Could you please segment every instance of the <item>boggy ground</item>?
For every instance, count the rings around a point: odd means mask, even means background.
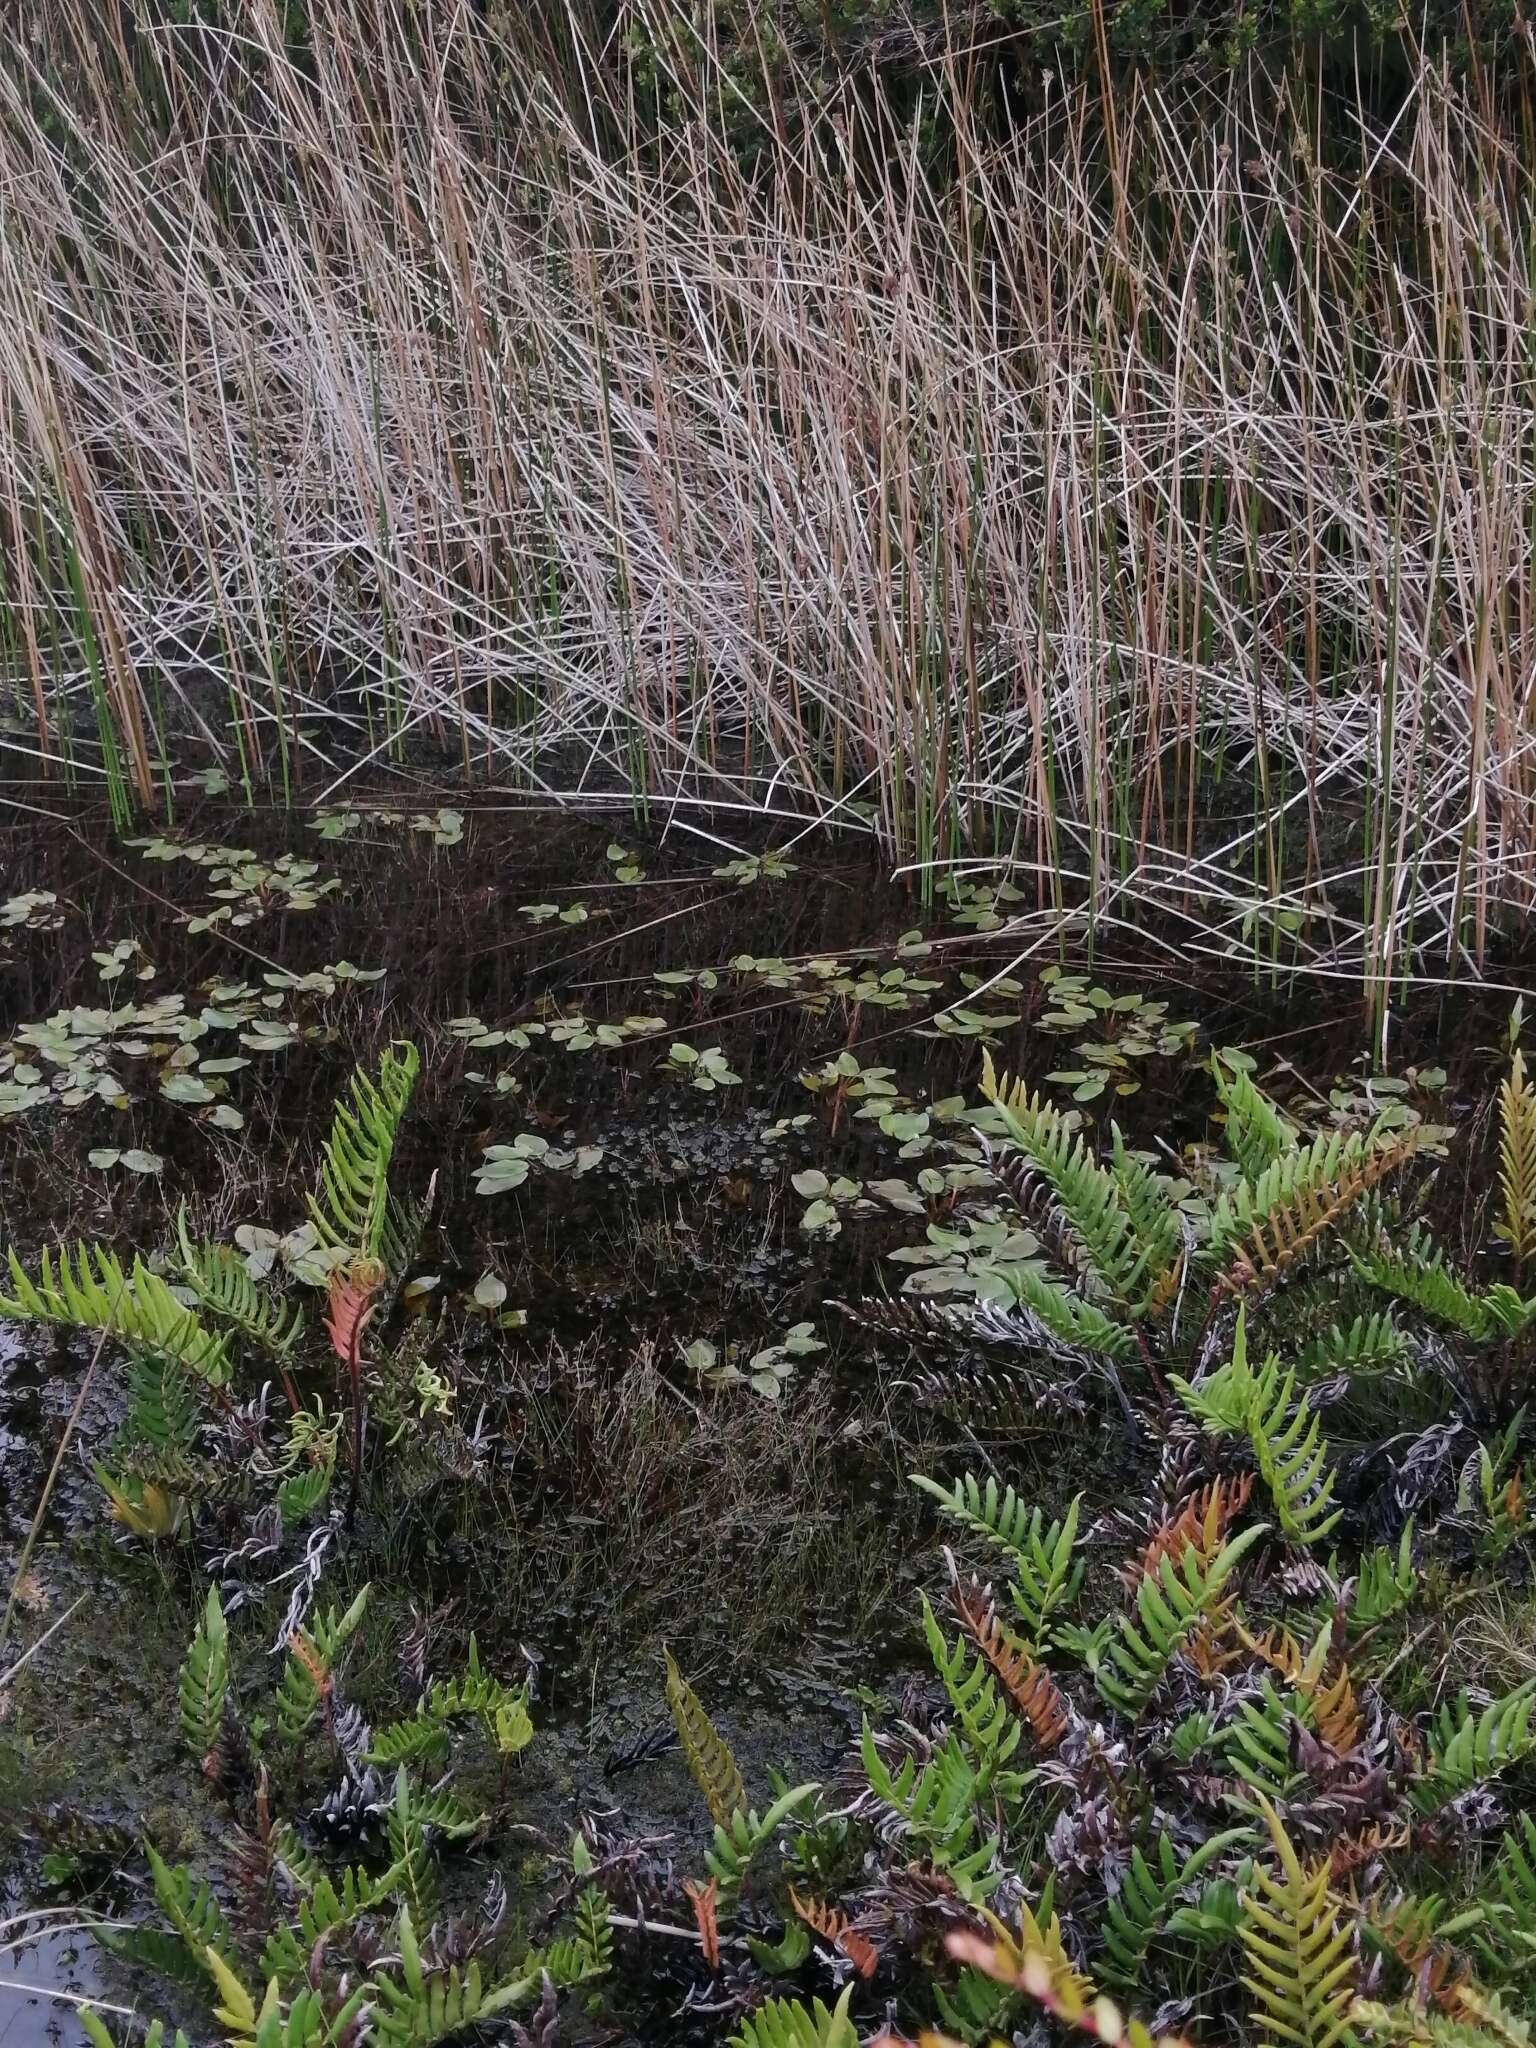
[[[406,1299],[442,1362],[469,1453],[455,1484],[393,1465],[325,1566],[328,1598],[373,1586],[369,1625],[348,1668],[348,1700],[387,1719],[401,1654],[429,1637],[435,1668],[458,1669],[471,1628],[492,1670],[535,1674],[535,1741],[517,1762],[508,1826],[461,1861],[450,1886],[466,1898],[496,1870],[512,1887],[587,1814],[656,1844],[698,1842],[702,1817],[661,1699],[663,1642],[704,1692],[763,1802],[770,1768],[828,1778],[846,1751],[862,1683],[900,1689],[911,1643],[911,1589],[934,1572],[932,1525],[905,1474],[991,1464],[1051,1506],[1081,1478],[1112,1494],[1113,1419],[1090,1416],[1072,1434],[965,1399],[920,1340],[839,1310],[908,1286],[938,1299],[978,1291],[1008,1243],[967,1139],[981,1048],[1170,1152],[1203,1137],[1211,1100],[1200,1062],[1210,1044],[1249,1043],[1272,1089],[1344,1118],[1364,1088],[1352,996],[1275,988],[1245,969],[1196,987],[1137,962],[1016,963],[983,877],[926,910],[865,861],[728,849],[653,825],[353,804],[311,821],[260,818],[210,802],[142,845],[113,843],[98,819],[11,828],[0,917],[0,1239],[29,1261],[45,1242],[89,1234],[127,1253],[169,1245],[178,1208],[261,1259],[302,1214],[335,1092],[391,1040],[417,1043],[423,1065],[396,1172],[434,1200]],[[227,1806],[190,1773],[174,1713],[175,1676],[208,1585],[208,1541],[147,1545],[112,1529],[88,1459],[105,1451],[123,1404],[110,1356],[92,1379],[26,1570],[2,1667],[62,1621],[0,1701],[0,1856],[8,1904],[135,1914],[143,1905],[137,1839],[215,1873],[228,1862]],[[85,1373],[90,1346],[0,1324],[0,1551],[8,1587]],[[1384,1099],[1483,1144],[1488,1060],[1507,998],[1457,999],[1405,1015]],[[2,1965],[125,1996],[120,1968],[67,1933]],[[226,1564],[220,1582],[254,1627],[257,1665],[287,1594]],[[5,1990],[0,2041],[76,2040],[67,2008],[33,2007]],[[680,2039],[682,1985],[650,1961],[643,2000],[654,2039]],[[703,2011],[687,2023],[716,2040],[724,2022]],[[1476,1174],[1442,1199],[1481,1200]]]

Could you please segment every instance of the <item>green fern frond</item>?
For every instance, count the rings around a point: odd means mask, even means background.
[[[1145,1296],[1149,1260],[1137,1240],[1115,1176],[1094,1159],[1082,1136],[1055,1105],[1037,1100],[1022,1106],[997,1105],[1008,1135],[1046,1187],[1085,1257],[1087,1273],[1102,1292],[1124,1310],[1134,1310]]]
[[[1253,1081],[1244,1067],[1216,1052],[1212,1059],[1212,1075],[1225,1112],[1225,1139],[1227,1152],[1250,1182],[1257,1182],[1264,1172],[1296,1149],[1299,1134],[1273,1101]]]
[[[894,1774],[881,1759],[866,1719],[861,1732],[861,1755],[870,1788],[902,1821],[910,1834],[923,1844],[932,1863],[948,1875],[968,1902],[978,1904],[1001,1880],[1001,1874],[989,1874],[998,1846],[995,1836],[979,1840],[976,1812],[977,1775],[953,1733],[934,1749],[922,1768],[908,1755]]]
[[[1255,1181],[1245,1178],[1219,1196],[1203,1256],[1219,1268],[1215,1284],[1226,1293],[1251,1293],[1275,1285],[1311,1254],[1365,1195],[1412,1156],[1419,1140],[1417,1126],[1399,1132],[1380,1122],[1368,1134],[1331,1132],[1268,1165]]]
[[[1211,1435],[1220,1436],[1245,1432],[1260,1388],[1270,1392],[1278,1380],[1279,1360],[1272,1352],[1255,1374],[1248,1357],[1246,1304],[1239,1304],[1231,1356],[1195,1383],[1170,1371],[1169,1382],[1191,1416]]]
[[[1536,1750],[1536,1730],[1531,1726],[1536,1709],[1536,1681],[1534,1677],[1478,1714],[1463,1694],[1454,1708],[1449,1703],[1442,1705],[1431,1734],[1429,1762],[1422,1777],[1410,1788],[1410,1798],[1420,1813],[1433,1813],[1458,1796],[1506,1770]]]
[[[1363,1251],[1350,1247],[1349,1255],[1357,1273],[1371,1285],[1404,1301],[1472,1339],[1483,1340],[1491,1334],[1493,1320],[1486,1300],[1471,1293],[1449,1270],[1443,1253],[1418,1226],[1413,1228],[1400,1249],[1380,1242]]]
[[[1353,1954],[1349,1929],[1336,1923],[1331,1904],[1327,1858],[1310,1871],[1303,1866],[1272,1805],[1260,1799],[1280,1868],[1279,1877],[1256,1865],[1253,1888],[1243,1890],[1240,1935],[1248,1972],[1241,1980],[1252,1996],[1251,2022],[1266,2048],[1331,2048],[1354,2040],[1351,2024]]]
[[[215,1387],[228,1379],[227,1338],[206,1330],[193,1312],[176,1299],[164,1280],[137,1258],[127,1274],[116,1257],[99,1245],[81,1243],[42,1251],[36,1280],[26,1273],[13,1249],[6,1254],[12,1293],[0,1293],[0,1316],[80,1329],[107,1330],[127,1350],[150,1357],[176,1361]]]
[[[1144,1981],[1147,1956],[1162,1936],[1174,1898],[1231,1848],[1248,1840],[1248,1831],[1239,1827],[1212,1836],[1181,1863],[1166,1830],[1160,1834],[1150,1862],[1139,1844],[1135,1847],[1117,1892],[1107,1901],[1103,1926],[1104,1946],[1099,1971],[1107,1981],[1128,1990],[1139,1987]]]
[[[84,2030],[93,2048],[119,2048],[100,2017],[88,2006],[79,2009],[79,2017]],[[151,2022],[143,2037],[142,2048],[166,2048],[167,2038],[164,2022],[157,2019]],[[174,2037],[172,2048],[191,2048],[186,2036],[179,2028]],[[123,2048],[128,2048],[129,2037],[124,2036]]]
[[[145,1353],[133,1356],[129,1369],[123,1441],[151,1452],[165,1475],[184,1470],[191,1454],[197,1428],[197,1380],[178,1359],[159,1354]]]
[[[1410,1516],[1402,1531],[1396,1553],[1388,1546],[1379,1546],[1362,1558],[1356,1577],[1350,1612],[1351,1623],[1362,1629],[1373,1627],[1389,1619],[1409,1604],[1418,1587],[1418,1573],[1412,1557],[1413,1521]]]
[[[1223,1750],[1230,1769],[1255,1791],[1275,1800],[1287,1797],[1303,1776],[1292,1764],[1290,1744],[1292,1719],[1310,1720],[1305,1701],[1298,1695],[1282,1696],[1266,1674],[1257,1698],[1242,1701],[1222,1737]]]
[[[215,1586],[208,1590],[203,1616],[198,1624],[179,1677],[179,1709],[183,1737],[194,1757],[200,1761],[214,1752],[221,1732],[229,1683],[228,1629]]]
[[[578,1899],[575,1914],[578,1938],[585,1948],[590,1959],[592,1975],[606,1975],[612,1971],[614,1950],[610,1903],[606,1895],[598,1885],[587,1885]]]
[[[231,1961],[236,1953],[234,1939],[208,1883],[196,1881],[184,1865],[168,1865],[151,1845],[146,1843],[145,1853],[159,1907],[172,1931],[147,1927],[97,1928],[95,1937],[119,1958],[142,1965],[206,1994],[212,1972],[209,1959],[212,1954]]]
[[[734,1907],[751,1864],[771,1840],[781,1823],[806,1803],[819,1787],[812,1781],[789,1789],[773,1802],[760,1818],[755,1810],[748,1812],[738,1807],[724,1824],[716,1823],[711,1846],[705,1852],[705,1867],[717,1885],[717,1915],[723,1919]]]
[[[745,1790],[741,1772],[734,1756],[678,1668],[669,1651],[666,1655],[666,1696],[686,1762],[704,1798],[709,1814],[718,1827],[728,1825],[737,1810],[745,1807]]]
[[[1500,1096],[1501,1123],[1499,1165],[1502,1207],[1498,1221],[1498,1233],[1506,1242],[1518,1266],[1536,1258],[1536,1088],[1527,1078],[1523,1052],[1517,1045]]]
[[[1332,1324],[1304,1347],[1297,1359],[1297,1370],[1302,1383],[1332,1375],[1355,1373],[1398,1362],[1406,1352],[1405,1340],[1391,1320],[1390,1312],[1378,1312],[1369,1316],[1359,1315],[1347,1326]]]
[[[276,1979],[283,1984],[302,1976],[318,1943],[351,1927],[363,1915],[373,1911],[392,1898],[404,1872],[393,1865],[375,1878],[356,1866],[344,1872],[339,1890],[329,1874],[320,1873],[308,1894],[300,1900],[298,1929],[283,1924],[272,1931],[263,1949],[260,1966],[264,1980]]]
[[[344,1613],[338,1614],[334,1607],[308,1630],[299,1630],[290,1646],[276,1700],[279,1730],[291,1741],[301,1740],[309,1731],[321,1709],[339,1654],[359,1626],[369,1597],[369,1587],[365,1586]]]
[[[540,1990],[540,1975],[529,1971],[497,1987],[486,1988],[478,1963],[472,1960],[461,1973],[457,1967],[429,1973],[424,1969],[409,1907],[402,1907],[397,1931],[401,1973],[399,1979],[381,1971],[373,1981],[377,1995],[373,2025],[379,2048],[431,2048],[470,2027],[532,2001]]]
[[[1324,1538],[1342,1520],[1342,1510],[1329,1511],[1336,1478],[1329,1466],[1329,1447],[1305,1394],[1293,1402],[1296,1375],[1292,1369],[1274,1387],[1257,1386],[1247,1426],[1262,1479],[1269,1492],[1283,1533],[1293,1542],[1308,1547]]]
[[[997,1770],[1012,1756],[1022,1737],[1022,1724],[1015,1719],[983,1656],[973,1653],[964,1635],[949,1646],[925,1593],[922,1597],[923,1628],[935,1668],[943,1683],[976,1765],[978,1796],[988,1788]]]
[[[933,1498],[941,1510],[1004,1550],[1011,1557],[1015,1578],[1008,1589],[1032,1650],[1045,1646],[1053,1615],[1074,1602],[1084,1577],[1084,1562],[1074,1557],[1082,1495],[1075,1496],[1062,1519],[1044,1526],[1039,1507],[1027,1511],[1013,1486],[1000,1491],[995,1477],[989,1475],[984,1484],[968,1472],[947,1486],[919,1474],[910,1475],[912,1482]]]
[[[808,2007],[799,2000],[768,2000],[754,2013],[743,2018],[737,2032],[730,2037],[731,2048],[857,2048],[858,2034],[848,2012],[852,1991],[852,1985],[845,1987],[834,2008],[829,2010],[819,1998]]]
[[[379,1261],[394,1274],[409,1261],[416,1222],[415,1213],[390,1197],[389,1171],[397,1137],[420,1067],[416,1046],[406,1042],[383,1052],[376,1082],[357,1069],[349,1084],[350,1101],[338,1101],[321,1161],[321,1190],[308,1200],[308,1211],[321,1244]]]
[[[1127,1362],[1138,1354],[1135,1331],[1110,1317],[1103,1309],[1027,1264],[997,1267],[996,1274],[1009,1288],[1017,1302],[1032,1312],[1053,1336],[1077,1350]]]
[[[296,1345],[304,1330],[304,1317],[298,1306],[288,1307],[251,1279],[242,1254],[227,1245],[208,1243],[194,1244],[189,1238],[184,1204],[178,1212],[177,1231],[181,1280],[208,1314],[238,1330],[245,1338],[278,1359],[285,1358]]]
[[[304,1466],[286,1476],[277,1489],[275,1500],[284,1529],[291,1529],[315,1511],[327,1497],[334,1477],[335,1462],[334,1450],[322,1463]]]
[[[1095,1675],[1099,1690],[1108,1703],[1133,1722],[1139,1718],[1173,1660],[1203,1618],[1214,1609],[1225,1582],[1250,1549],[1268,1530],[1260,1523],[1228,1541],[1212,1560],[1203,1560],[1197,1546],[1190,1544],[1177,1564],[1163,1556],[1156,1571],[1141,1575],[1134,1594],[1137,1622],[1124,1613],[1117,1615],[1106,1653]]]

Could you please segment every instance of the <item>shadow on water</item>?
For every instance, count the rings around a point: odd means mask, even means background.
[[[769,1763],[826,1776],[853,1729],[845,1689],[907,1655],[912,1587],[930,1561],[904,1475],[960,1451],[1028,1471],[1031,1431],[926,1410],[902,1396],[909,1350],[833,1310],[901,1284],[889,1256],[949,1220],[948,1196],[846,1203],[834,1230],[805,1230],[805,1174],[872,1188],[919,1176],[928,1136],[860,1114],[869,1071],[912,1111],[975,1093],[983,1032],[1001,1064],[1036,1079],[1093,1057],[1042,1024],[1057,999],[973,900],[926,913],[855,851],[748,878],[714,873],[728,855],[622,825],[514,812],[377,819],[357,804],[337,836],[211,804],[183,821],[175,845],[223,849],[235,869],[112,842],[98,819],[0,830],[7,889],[38,904],[0,932],[0,1087],[53,1093],[0,1119],[0,1238],[27,1256],[57,1237],[97,1234],[124,1251],[168,1244],[178,1203],[217,1229],[297,1222],[337,1088],[390,1038],[418,1042],[424,1070],[397,1166],[406,1185],[435,1184],[433,1219],[414,1273],[496,1444],[488,1481],[465,1500],[423,1495],[366,1516],[345,1575],[376,1580],[390,1629],[426,1611],[459,1643],[472,1624],[503,1666],[533,1647],[542,1693],[523,1803],[557,1834],[578,1814],[622,1809],[641,1830],[698,1835],[697,1804],[678,1758],[646,1749],[658,1726],[660,1642],[722,1689],[721,1718],[760,1784]],[[72,1453],[50,1506],[17,1633],[29,1642],[83,1589],[88,1603],[0,1705],[0,1874],[11,1859],[9,1909],[55,1904],[71,1883],[111,1910],[143,1905],[120,1877],[141,1829],[194,1857],[218,1837],[213,1803],[185,1803],[185,1766],[166,1706],[203,1584],[193,1560],[113,1546],[87,1464]],[[1359,1013],[1350,990],[1256,986],[1248,969],[1204,976],[1099,955],[1094,979],[1199,1027],[1199,1044],[1252,1044],[1265,1071],[1316,1105],[1361,1081]],[[89,1352],[0,1326],[0,1571],[7,1586]],[[118,1027],[106,1063],[125,1105],[87,1084],[61,1104],[48,1062],[31,1060],[25,1029],[53,1016],[171,998],[243,1014],[189,1101],[165,1090],[178,1068],[154,1023]],[[1508,1002],[1460,997],[1407,1006],[1393,1040],[1399,1067],[1440,1065],[1449,1122],[1486,1097],[1487,1059]],[[77,2024],[14,1986],[121,1987],[68,1933],[0,1957],[0,2044],[74,2042]],[[1189,1053],[1144,1051],[1111,1072],[1141,1085],[1088,1108],[1169,1149],[1204,1135],[1210,1099]],[[782,1401],[706,1388],[683,1360],[689,1345],[741,1364],[802,1322],[825,1348],[795,1368]],[[505,1193],[476,1192],[484,1149],[524,1135],[601,1157],[582,1174],[536,1171]],[[108,1441],[121,1398],[108,1370],[80,1417],[85,1451]],[[485,1275],[502,1283],[513,1328],[465,1309]],[[288,1034],[281,1052],[249,1028],[250,1006],[266,1006]],[[813,1092],[800,1077],[851,1054],[853,1071]],[[1087,1033],[1113,1045],[1136,1004]],[[123,1171],[129,1149],[159,1160],[159,1172]]]

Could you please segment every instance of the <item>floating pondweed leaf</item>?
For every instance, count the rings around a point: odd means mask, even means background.
[[[802,1214],[799,1227],[804,1233],[837,1236],[841,1230],[841,1212],[867,1213],[873,1211],[875,1204],[864,1198],[861,1182],[844,1176],[830,1177],[820,1169],[811,1168],[791,1176],[791,1187],[809,1202]]]
[[[327,840],[339,840],[357,831],[363,822],[362,814],[355,810],[330,811],[326,810],[319,813],[309,821],[309,828]]]
[[[764,1138],[768,1141],[775,1141],[804,1130],[810,1126],[812,1119],[808,1113],[803,1113],[777,1120],[764,1131]]]
[[[538,1133],[521,1133],[508,1144],[498,1144],[485,1147],[475,1183],[475,1193],[485,1196],[511,1191],[525,1183],[534,1164],[547,1171],[580,1177],[601,1163],[605,1149],[597,1144],[566,1150],[556,1149]]]
[[[1022,901],[1022,892],[1011,883],[1003,881],[990,885],[973,884],[961,876],[952,873],[943,876],[938,890],[949,906],[951,921],[959,925],[982,931],[998,930],[1005,921],[997,906]]]
[[[614,868],[614,879],[623,883],[633,883],[643,878],[644,871],[633,854],[616,841],[608,844],[605,857]]]
[[[63,922],[63,912],[59,907],[56,893],[49,891],[34,891],[13,896],[0,902],[0,932],[11,930],[56,930]]]
[[[186,918],[188,930],[196,934],[226,923],[234,927],[247,926],[266,911],[276,908],[295,911],[315,908],[323,897],[341,888],[339,877],[320,878],[319,864],[286,852],[266,863],[252,849],[217,847],[204,842],[184,843],[158,836],[127,840],[145,859],[168,863],[183,861],[206,870],[215,908]]]
[[[968,1217],[952,1227],[929,1222],[925,1244],[898,1247],[886,1255],[893,1262],[918,1268],[903,1284],[902,1292],[922,1293],[961,1292],[1004,1303],[1013,1302],[1014,1290],[1008,1278],[1009,1268],[1038,1264],[1039,1243],[1032,1233],[1006,1221],[982,1217]]]
[[[528,917],[536,924],[541,924],[557,919],[563,924],[578,925],[587,921],[589,914],[587,906],[580,901],[563,907],[555,903],[541,902],[541,903],[519,905],[520,913]]]
[[[797,870],[782,854],[770,852],[759,855],[745,855],[715,867],[711,872],[714,877],[733,880],[741,886],[750,886],[764,880],[784,879]]]
[[[717,971],[711,968],[657,971],[651,978],[654,983],[667,987],[677,987],[694,985],[705,990],[713,990],[718,986],[719,978]]]
[[[165,1162],[161,1156],[148,1150],[133,1148],[123,1151],[108,1147],[90,1149],[87,1155],[88,1161],[92,1166],[102,1170],[108,1170],[119,1166],[128,1171],[139,1175],[158,1176],[163,1170]]]
[[[121,977],[132,964],[136,979],[144,981],[153,980],[155,968],[136,939],[128,938],[116,942],[108,949],[93,951],[91,956],[103,981],[110,983]]]
[[[741,1078],[729,1066],[720,1045],[712,1046],[701,1051],[683,1042],[674,1042],[669,1051],[667,1063],[674,1071],[686,1076],[692,1086],[704,1092],[739,1084]]]
[[[806,971],[803,967],[788,963],[775,956],[759,957],[743,953],[732,957],[728,964],[732,972],[753,978],[765,987],[780,990],[798,986],[803,979]]]
[[[475,1284],[472,1296],[474,1302],[479,1308],[490,1311],[501,1308],[507,1299],[508,1291],[506,1282],[494,1272],[488,1271],[480,1275]]]
[[[462,813],[452,808],[440,808],[434,813],[415,813],[410,820],[411,829],[416,832],[430,834],[434,844],[442,848],[462,843],[464,833],[464,821]]]
[[[997,1034],[1015,1029],[1020,1021],[1015,1013],[981,1012],[965,1006],[958,1005],[939,1012],[933,1019],[932,1028],[920,1031],[918,1035],[926,1037],[973,1038],[995,1043]]]

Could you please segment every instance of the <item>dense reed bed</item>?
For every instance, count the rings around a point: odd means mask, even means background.
[[[554,48],[459,1],[315,0],[300,44],[271,0],[241,0],[217,29],[71,0],[32,0],[0,68],[0,644],[8,776],[107,790],[120,813],[167,804],[175,772],[216,761],[252,791],[309,803],[387,769],[492,791],[637,798],[690,813],[817,820],[867,831],[925,873],[1008,857],[1026,924],[1150,917],[1176,942],[1364,975],[1483,969],[1536,906],[1536,443],[1531,182],[1517,135],[1426,60],[1406,99],[1384,114],[1309,82],[1238,70],[1221,90],[1028,80],[959,34],[930,48],[900,106],[858,77],[830,98],[775,94],[759,115],[712,52],[641,34]]]

